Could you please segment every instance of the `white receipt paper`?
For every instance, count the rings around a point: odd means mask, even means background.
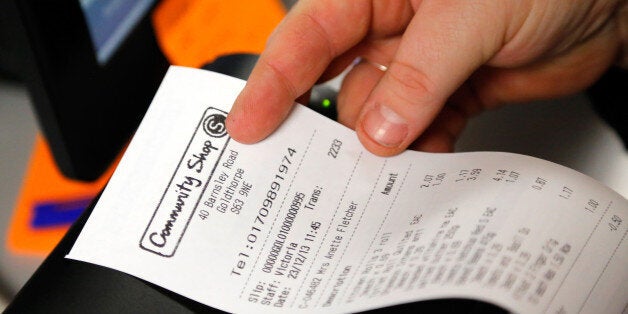
[[[351,312],[435,298],[470,298],[492,303],[514,312],[581,313],[622,313],[628,301],[628,200],[585,175],[546,161],[516,154],[488,152],[448,154],[433,154],[408,151],[391,159],[374,156],[364,149],[350,130],[298,104],[286,122],[267,139],[256,145],[244,145],[230,139],[224,127],[225,116],[245,82],[216,73],[173,66],[168,72],[130,146],[67,257],[112,268],[143,279],[214,308],[232,312]]]

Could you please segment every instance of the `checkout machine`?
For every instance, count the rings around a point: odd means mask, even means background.
[[[27,85],[38,122],[55,164],[64,176],[72,180],[91,181],[103,176],[132,136],[170,63],[195,66],[245,79],[252,68],[267,36],[284,12],[294,1],[247,1],[237,4],[226,4],[222,1],[169,1],[143,0],[121,1],[81,0],[46,1],[32,0],[8,0],[0,2],[0,73]],[[621,194],[628,195],[628,158],[620,137],[598,117],[603,116],[626,139],[626,115],[614,109],[626,104],[626,71],[612,70],[585,95],[577,95],[552,103],[537,103],[493,112],[473,121],[458,144],[457,150],[497,150],[528,154],[560,163],[590,175],[614,188]],[[218,311],[157,286],[117,271],[64,258],[91,212],[96,197],[83,205],[88,205],[59,243],[15,296],[11,294],[7,312],[23,313],[52,312],[158,312],[177,313]],[[204,46],[189,47],[171,30],[165,28],[175,15],[186,10],[224,11],[235,10],[233,15],[215,12],[211,34],[199,32],[210,48],[205,55],[190,53],[190,49],[202,50]],[[381,310],[413,310],[459,312],[504,312],[495,306],[471,300],[435,300],[397,306]],[[338,85],[338,81],[314,88],[309,107],[331,118],[335,118],[335,95]],[[264,6],[264,10],[252,9],[243,17],[238,15],[246,6]],[[589,105],[591,99],[596,106],[597,116]],[[224,36],[241,37],[238,43]],[[504,129],[498,134],[489,130],[496,128]],[[12,270],[4,268],[0,276]],[[526,119],[535,113],[537,118]]]

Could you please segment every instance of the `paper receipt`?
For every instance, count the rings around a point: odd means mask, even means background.
[[[172,66],[129,147],[67,258],[114,268],[215,308],[231,312],[351,312],[434,298],[459,297],[486,301],[517,312],[585,313],[622,312],[628,301],[628,247],[626,243],[628,200],[585,175],[555,164],[527,156],[493,152],[434,154],[409,151],[392,158],[377,157],[365,150],[350,130],[297,104],[286,122],[266,140],[254,145],[244,145],[230,139],[224,127],[225,118],[245,82],[215,73]]]

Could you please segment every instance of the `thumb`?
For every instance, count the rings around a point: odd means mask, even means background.
[[[506,27],[502,27],[495,21],[504,20],[501,8],[490,1],[479,6],[476,1],[422,1],[406,31],[392,62],[365,102],[356,126],[359,139],[368,150],[378,155],[387,156],[398,154],[407,148],[428,127],[438,114],[451,94],[480,66],[491,58],[501,47]]]

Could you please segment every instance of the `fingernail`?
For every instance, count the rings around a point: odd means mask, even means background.
[[[374,140],[383,146],[390,147],[396,147],[404,140],[408,132],[407,121],[387,106],[383,105],[376,105],[371,111],[367,112],[364,118],[363,127],[364,131]]]

